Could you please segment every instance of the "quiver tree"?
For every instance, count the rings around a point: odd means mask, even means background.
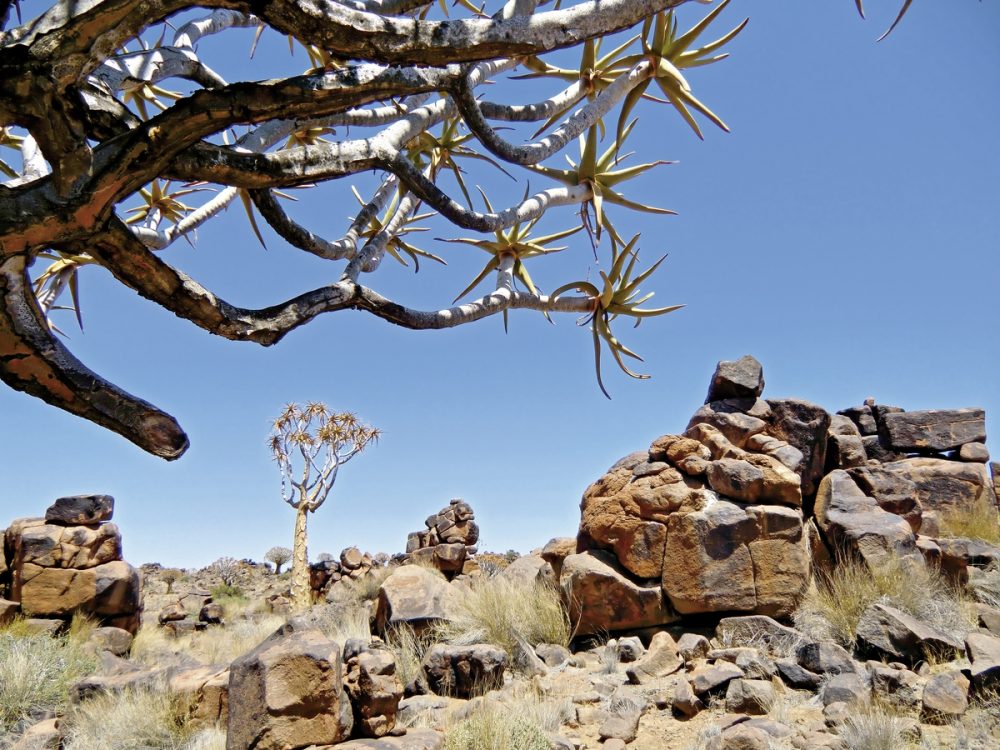
[[[65,290],[79,318],[80,269],[99,265],[140,295],[211,333],[267,346],[324,313],[355,309],[410,329],[442,329],[517,310],[579,315],[591,331],[599,380],[602,351],[635,378],[626,362],[639,359],[612,331],[623,318],[637,323],[678,307],[650,307],[640,289],[660,263],[639,263],[638,238],[617,232],[622,211],[670,212],[627,196],[626,182],[663,162],[625,163],[635,115],[664,105],[698,136],[707,122],[726,130],[725,123],[699,96],[691,70],[726,58],[725,48],[746,22],[707,35],[727,0],[690,25],[679,26],[675,10],[694,0],[590,0],[540,11],[538,0],[511,0],[488,11],[463,0],[452,18],[435,20],[432,0],[141,0],[58,1],[36,18],[23,20],[19,3],[0,0],[0,144],[20,153],[0,165],[0,308],[0,376],[8,385],[119,433],[149,452],[173,460],[186,450],[189,440],[174,418],[87,369],[54,334],[49,318]],[[169,263],[170,248],[237,200],[242,202],[259,237],[258,217],[295,248],[331,262],[336,280],[257,310],[223,300]],[[454,282],[460,299],[489,281],[486,293],[440,309],[416,310],[383,296],[371,280],[387,254],[403,263],[443,259],[411,243],[422,210],[439,214],[468,237],[446,237],[455,253],[486,252],[481,274]],[[247,27],[276,32],[307,49],[310,67],[301,74],[270,80],[227,81],[210,66],[206,38]],[[374,170],[380,178],[339,236],[323,236],[315,222],[292,216],[279,199],[284,188],[338,185],[343,203],[352,177]],[[528,272],[582,226],[573,241],[583,267],[594,252],[600,272],[543,292]],[[502,207],[468,190],[464,166],[478,161],[533,183],[521,200]],[[496,101],[483,88],[491,79],[514,73],[550,83],[549,93],[536,101],[518,97],[516,82]],[[534,231],[541,217],[562,206],[567,223],[545,236]],[[550,53],[576,47],[578,64],[561,68]],[[562,152],[579,139],[581,151],[562,169]],[[526,133],[500,134],[520,122]],[[227,134],[235,127],[245,128],[234,142]]]
[[[353,413],[331,413],[324,403],[310,403],[303,407],[290,403],[275,421],[269,445],[281,472],[282,498],[296,511],[292,557],[291,594],[293,608],[302,610],[311,604],[307,543],[307,515],[317,510],[326,500],[336,480],[339,468],[380,438],[379,430],[360,421]]]
[[[265,556],[265,560],[275,564],[275,575],[280,575],[282,566],[290,560],[292,556],[292,550],[286,547],[280,546],[274,546],[268,550]]]

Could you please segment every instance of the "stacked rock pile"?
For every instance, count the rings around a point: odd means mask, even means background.
[[[549,560],[558,570],[580,634],[660,626],[690,614],[737,611],[785,618],[796,609],[811,581],[813,563],[824,564],[843,551],[856,552],[871,563],[891,554],[923,554],[963,578],[969,565],[983,566],[1000,557],[1000,549],[972,540],[939,538],[939,523],[949,510],[981,503],[996,508],[996,496],[985,444],[985,419],[982,409],[911,411],[869,403],[832,415],[820,406],[798,399],[762,399],[764,380],[760,363],[750,356],[717,365],[705,404],[695,412],[683,434],[661,436],[646,449],[623,458],[584,492],[575,553]]]
[[[47,510],[44,518],[16,519],[4,533],[3,554],[0,558],[0,593],[8,602],[0,610],[14,611],[17,606],[27,617],[68,621],[77,612],[91,615],[104,625],[121,628],[134,634],[138,628],[141,614],[141,577],[138,571],[122,559],[121,535],[116,525],[111,522],[115,500],[109,495],[82,495],[58,498]]]
[[[466,559],[477,551],[476,544],[479,538],[479,530],[472,507],[460,499],[453,499],[445,508],[427,518],[425,522],[426,530],[414,532],[408,535],[406,551],[411,562],[432,565],[447,576],[453,576],[462,572]]]

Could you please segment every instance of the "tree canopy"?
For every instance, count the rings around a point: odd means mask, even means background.
[[[144,297],[220,337],[269,345],[323,313],[355,309],[410,329],[443,329],[519,309],[584,316],[592,335],[599,384],[602,353],[636,378],[627,361],[639,359],[617,336],[616,319],[642,320],[677,308],[651,305],[645,287],[661,261],[639,263],[638,238],[621,231],[620,211],[671,212],[628,193],[627,181],[663,163],[629,161],[628,140],[637,113],[666,105],[699,137],[706,125],[727,129],[724,120],[698,95],[691,71],[726,58],[725,46],[746,24],[713,29],[728,0],[713,4],[690,25],[680,26],[675,9],[695,0],[597,0],[543,10],[535,0],[511,0],[492,13],[465,0],[450,9],[421,0],[277,0],[272,2],[92,0],[57,2],[32,19],[10,0],[0,0],[0,142],[21,154],[0,164],[6,178],[0,189],[0,376],[8,385],[119,433],[149,452],[173,460],[186,450],[189,439],[173,417],[91,371],[68,351],[49,317],[67,294],[79,318],[79,269],[96,264]],[[228,303],[166,261],[169,248],[238,200],[256,229],[260,218],[291,245],[335,264],[338,280],[253,310]],[[486,252],[484,266],[453,302],[437,310],[415,310],[381,294],[372,281],[386,254],[403,263],[443,260],[413,243],[422,210],[441,214],[456,230],[446,241]],[[226,82],[210,65],[208,40],[247,27],[277,31],[308,52],[309,70],[268,80]],[[352,178],[375,169],[381,178],[339,237],[328,237],[286,208],[283,191],[339,180],[346,195]],[[535,259],[564,249],[556,243],[576,232],[586,234],[601,271],[542,293],[528,272]],[[463,165],[474,160],[544,186],[512,205],[494,207],[488,191],[470,191]],[[489,80],[507,73],[523,82],[524,100],[492,101],[484,89]],[[537,234],[537,221],[564,206],[565,229]],[[579,66],[559,67],[550,53],[578,48]],[[573,141],[580,143],[565,169],[550,162],[570,150]],[[471,296],[487,280],[489,293]]]

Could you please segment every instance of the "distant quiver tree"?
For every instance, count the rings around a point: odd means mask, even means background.
[[[275,421],[268,444],[282,474],[282,498],[296,511],[292,555],[291,595],[293,609],[306,609],[311,603],[307,545],[307,517],[324,503],[334,485],[340,467],[380,438],[380,430],[364,423],[351,412],[331,412],[324,403],[313,402],[305,405],[289,404]]]
[[[292,550],[286,547],[280,546],[274,546],[268,550],[265,556],[265,560],[275,564],[275,575],[281,574],[281,567],[292,558]]]
[[[0,0],[0,147],[18,152],[0,163],[0,381],[122,435],[147,451],[171,461],[188,448],[188,437],[173,417],[88,369],[56,335],[49,313],[66,306],[80,319],[80,270],[98,265],[141,296],[216,336],[268,346],[322,314],[356,309],[407,329],[443,329],[518,310],[577,315],[590,327],[599,383],[602,351],[630,376],[638,356],[612,333],[622,324],[668,313],[678,305],[651,307],[643,287],[662,260],[639,262],[638,236],[622,231],[622,212],[673,213],[638,201],[628,182],[665,162],[627,163],[629,137],[637,116],[664,105],[700,138],[705,123],[729,130],[703,98],[694,70],[720,60],[746,21],[708,33],[730,0],[715,3],[705,14],[681,25],[677,11],[694,0],[583,0],[544,7],[539,0],[459,0],[452,10],[428,0],[86,0],[28,3]],[[239,200],[260,240],[259,218],[292,247],[332,263],[331,282],[254,310],[227,302],[175,266],[172,249]],[[379,292],[375,275],[387,256],[404,264],[445,260],[413,244],[418,222],[434,213],[451,223],[446,245],[456,254],[483,253],[482,269],[470,278],[453,278],[456,300],[424,310],[408,307]],[[249,28],[284,37],[307,52],[307,69],[287,76],[287,65],[260,57],[237,68],[246,80],[227,81],[212,65],[227,54],[209,38]],[[328,217],[289,211],[283,190],[306,187],[340,191],[326,199],[331,206],[350,202],[350,182],[371,171],[378,176],[342,229],[332,229]],[[543,257],[568,248],[557,243],[582,229],[575,241],[578,266],[544,293],[529,273]],[[495,181],[476,195],[467,169],[476,164],[525,181],[524,196],[502,206]],[[536,223],[560,211],[571,221],[542,233]],[[512,72],[514,81],[494,98],[485,85]]]

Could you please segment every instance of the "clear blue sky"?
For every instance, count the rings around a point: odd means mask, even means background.
[[[409,332],[352,311],[322,318],[269,349],[217,339],[132,294],[96,268],[82,276],[85,333],[63,318],[70,348],[93,369],[175,415],[191,436],[191,450],[174,464],[146,455],[119,437],[7,388],[0,390],[0,520],[39,513],[59,494],[113,493],[128,560],[196,567],[223,555],[260,558],[272,544],[291,545],[293,514],[279,497],[279,476],[265,445],[270,421],[287,401],[313,399],[356,412],[384,430],[384,440],[344,469],[326,506],[310,520],[311,555],[355,544],[372,551],[401,551],[408,533],[452,497],[463,497],[476,509],[484,549],[523,551],[576,531],[582,490],[618,458],[664,433],[681,431],[702,400],[716,360],[752,353],[764,363],[768,397],[798,396],[837,410],[871,397],[910,409],[982,405],[991,435],[1000,433],[998,252],[1000,236],[1000,5],[970,1],[915,4],[895,34],[876,45],[898,3],[872,3],[864,23],[849,2],[735,1],[716,25],[720,33],[750,14],[750,25],[730,47],[731,59],[690,74],[695,92],[731,125],[731,135],[707,126],[701,143],[668,107],[646,103],[633,139],[638,158],[678,160],[627,186],[627,196],[675,209],[679,217],[660,217],[611,211],[620,232],[639,232],[646,263],[667,251],[670,257],[648,286],[660,304],[687,303],[681,312],[618,333],[643,356],[650,381],[631,381],[606,364],[607,401],[596,387],[589,334],[567,316],[550,325],[537,314],[513,313],[508,336],[497,318],[447,332]],[[248,306],[270,304],[338,277],[342,265],[319,263],[267,233],[267,251],[255,241],[239,206],[201,229],[194,249],[180,242],[165,257],[231,302]],[[447,255],[448,268],[425,264],[417,277],[392,263],[367,281],[377,289],[415,307],[445,307],[485,261],[482,252],[433,240],[468,234],[434,221],[421,246]],[[249,31],[204,56],[228,78],[268,77],[306,65],[301,50],[290,65],[284,39],[265,38],[253,64],[246,62]],[[355,205],[345,182],[304,194],[295,214],[322,234],[338,237]],[[589,242],[577,234],[566,252],[528,267],[545,289],[595,271]],[[524,185],[487,171],[471,179],[491,187],[497,205],[517,199]],[[554,229],[573,225],[575,212],[563,208],[545,224]],[[499,83],[489,95],[513,102],[520,87]],[[685,26],[707,10],[696,4],[683,10]]]

